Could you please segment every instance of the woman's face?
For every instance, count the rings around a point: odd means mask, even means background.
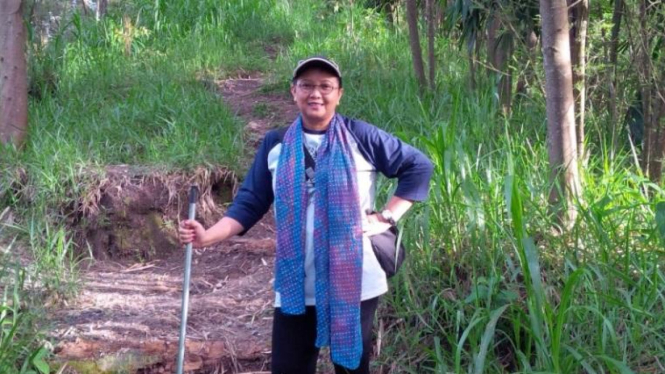
[[[317,69],[309,69],[302,74],[291,88],[291,92],[303,118],[304,125],[316,129],[321,129],[328,125],[332,118],[338,105],[343,93],[343,89],[339,86],[339,81],[337,77],[323,70]]]

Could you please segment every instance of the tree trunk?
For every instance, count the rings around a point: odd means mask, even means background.
[[[433,92],[435,90],[436,82],[436,67],[435,44],[435,39],[436,17],[435,8],[434,4],[435,0],[426,0],[427,2],[426,6],[428,33],[427,31],[428,45],[428,57],[429,79],[430,88]]]
[[[550,202],[564,225],[568,226],[573,223],[577,213],[573,205],[576,198],[580,195],[581,189],[578,169],[574,103],[567,6],[566,0],[540,0],[540,11],[542,19],[542,36],[544,63],[546,82],[545,87],[547,99],[546,106],[548,125],[548,148],[552,188],[550,195]],[[567,202],[565,211],[560,208],[563,201]]]
[[[439,1],[437,6],[436,7],[436,13],[437,25],[444,25],[446,21],[447,6],[447,1]],[[444,32],[444,28],[440,27],[439,28],[439,32]],[[436,5],[436,0],[435,3]]]
[[[386,18],[387,16],[388,22],[392,25],[394,25],[396,20],[395,19],[395,9],[394,11],[395,5],[391,3],[388,3],[385,9],[386,13]]]
[[[618,52],[618,48],[620,28],[623,12],[623,0],[614,0],[613,19],[613,23],[611,32],[610,51],[610,56],[609,61],[613,68],[616,69],[617,60]]]
[[[495,5],[495,1],[492,1],[489,12],[487,23],[487,63],[491,68],[489,72],[490,77],[493,76],[498,68],[496,65],[498,48],[497,35],[499,31],[499,27],[500,23],[499,18],[496,14],[497,10]]]
[[[107,5],[108,0],[97,0],[96,13],[95,12],[96,20],[98,21],[102,19],[105,15],[107,11],[107,9],[108,3]]]
[[[642,154],[642,168],[644,173],[648,176],[650,180],[656,183],[660,183],[662,176],[662,163],[665,153],[664,149],[665,141],[665,108],[665,88],[649,87],[643,87],[642,91],[644,99],[643,106],[645,133],[644,146]]]
[[[485,33],[477,31],[473,31],[473,35],[470,38],[474,41],[469,45],[474,49],[473,53],[474,71],[477,71],[478,62],[479,62],[482,55],[484,45],[486,37]],[[477,79],[473,79],[477,82],[478,83]]]
[[[488,21],[487,38],[487,46],[488,64],[491,68],[489,72],[491,78],[498,75],[498,79],[492,79],[492,85],[496,82],[499,101],[503,114],[506,116],[510,115],[512,100],[512,76],[508,64],[513,52],[513,44],[512,35],[506,34],[511,32],[507,30],[502,39],[497,37],[498,33],[503,29],[509,29],[504,27],[500,12],[502,11],[499,3],[494,1],[490,9],[490,13]]]
[[[639,59],[638,67],[643,101],[643,112],[645,135],[641,161],[643,170],[650,180],[656,183],[660,183],[662,176],[662,162],[665,155],[665,100],[665,86],[663,86],[665,63],[665,57],[662,51],[656,50],[654,44],[657,40],[658,27],[654,29],[650,21],[650,16],[659,17],[655,10],[647,4],[648,0],[641,0],[639,15],[640,30],[638,43]],[[656,23],[661,20],[651,20]]]
[[[409,38],[414,66],[414,68],[421,90],[427,88],[427,83],[424,71],[424,66],[422,56],[422,52],[419,38],[418,21],[418,14],[416,0],[406,0],[406,13],[409,32]]]
[[[586,41],[589,15],[588,0],[568,0],[570,8],[571,21],[570,38],[573,79],[573,93],[575,100],[576,116],[576,132],[578,157],[584,160],[586,157],[584,151],[585,129],[585,114],[586,92],[585,72],[586,66]]]
[[[527,63],[531,62],[536,60],[535,55],[536,48],[538,44],[538,38],[533,28],[529,27],[526,31],[525,40],[526,47],[527,49],[526,54],[523,58],[523,66],[527,66]],[[520,77],[518,81],[516,90],[517,94],[525,95],[527,92],[527,87],[529,87],[534,79],[534,65],[532,62],[529,67]]]
[[[25,54],[26,34],[22,16],[22,0],[3,0],[0,4],[0,141],[4,144],[11,142],[19,148],[23,143],[27,132],[28,120],[28,97],[27,70]]]
[[[511,38],[500,47],[502,51],[500,55],[501,77],[499,81],[499,95],[502,111],[505,116],[509,116],[512,108],[512,73],[508,62],[512,58],[513,50],[513,39]]]
[[[475,90],[477,86],[476,77],[476,64],[474,52],[475,50],[472,45],[467,48],[467,55],[469,63],[469,68],[470,80],[469,84],[472,91],[476,91]]]
[[[83,14],[87,15],[86,16],[90,13],[96,12],[97,6],[97,4],[92,0],[81,0],[81,6],[83,10]]]
[[[608,81],[608,108],[611,118],[612,142],[612,150],[616,149],[616,140],[619,126],[619,120],[617,102],[617,83],[616,74],[618,55],[618,49],[620,30],[623,12],[623,0],[615,0],[614,5],[611,35],[609,50],[608,64],[609,68]]]

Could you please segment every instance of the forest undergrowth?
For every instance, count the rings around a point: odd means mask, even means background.
[[[589,158],[583,166],[583,196],[574,204],[579,216],[571,227],[561,227],[547,201],[550,190],[544,96],[535,86],[515,99],[512,115],[502,116],[492,79],[482,76],[477,89],[469,88],[467,59],[456,41],[441,36],[436,39],[439,67],[434,91],[422,94],[412,71],[406,27],[399,19],[393,24],[373,8],[336,2],[272,0],[214,1],[112,0],[107,17],[99,21],[64,8],[54,33],[44,42],[33,31],[29,51],[31,97],[29,138],[24,150],[2,149],[0,199],[6,208],[0,218],[0,276],[3,294],[0,303],[0,372],[48,372],[49,343],[36,326],[44,299],[54,294],[64,300],[77,293],[76,263],[88,253],[71,239],[66,208],[77,203],[90,187],[90,170],[103,173],[105,166],[123,164],[145,166],[171,172],[223,165],[241,174],[246,168],[242,124],[205,83],[256,71],[269,78],[265,91],[287,92],[291,68],[299,58],[322,53],[339,63],[344,75],[344,95],[339,112],[378,125],[424,150],[436,166],[428,201],[418,205],[401,224],[409,252],[406,266],[391,282],[391,291],[382,301],[377,326],[382,342],[375,369],[393,373],[580,373],[665,373],[665,206],[663,189],[642,176],[627,140],[618,144],[606,131],[604,110],[593,106],[587,116]],[[17,259],[18,248],[26,248],[34,264],[27,267]],[[380,197],[385,200],[395,185],[383,180]]]

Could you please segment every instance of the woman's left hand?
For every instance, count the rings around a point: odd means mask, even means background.
[[[363,233],[368,236],[376,235],[386,231],[391,227],[391,224],[383,221],[379,214],[371,214],[366,216],[368,220],[363,225]]]

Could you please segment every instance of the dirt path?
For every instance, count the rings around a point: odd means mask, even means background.
[[[83,286],[78,298],[54,313],[52,336],[59,343],[55,350],[57,359],[67,363],[66,373],[170,373],[174,371],[179,331],[182,290],[183,254],[177,251],[168,256],[147,262],[125,261],[99,261],[82,271]],[[270,332],[272,320],[274,246],[274,224],[269,214],[244,237],[232,239],[216,247],[194,251],[187,337],[186,370],[201,373],[231,373],[258,372],[269,370]],[[253,149],[269,128],[287,124],[295,117],[296,109],[288,95],[261,92],[263,81],[260,77],[245,76],[214,83],[223,99],[247,124],[247,141]]]

